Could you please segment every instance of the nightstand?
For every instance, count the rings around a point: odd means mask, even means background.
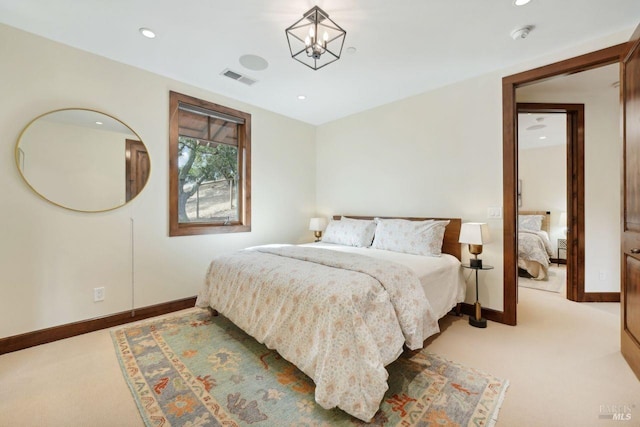
[[[566,259],[567,249],[567,239],[557,239],[557,261],[558,267],[560,264],[560,252],[562,249],[565,253],[565,258],[563,259]]]
[[[482,318],[481,307],[478,298],[479,293],[478,290],[478,270],[490,270],[494,268],[493,266],[484,264],[480,267],[475,267],[468,264],[462,264],[462,267],[468,269],[475,270],[476,301],[474,305],[475,309],[475,314],[469,316],[469,324],[475,327],[482,328],[487,328],[487,323],[486,319]]]

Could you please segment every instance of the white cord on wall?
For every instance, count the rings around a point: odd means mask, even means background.
[[[131,317],[135,317],[135,306],[134,302],[135,294],[135,247],[134,242],[135,244],[134,233],[134,221],[133,217],[130,217],[131,244]]]

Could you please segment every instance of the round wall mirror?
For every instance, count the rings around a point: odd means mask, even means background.
[[[26,126],[18,138],[15,153],[17,166],[26,183],[39,195],[51,203],[71,210],[85,212],[103,212],[121,207],[134,198],[142,191],[148,179],[150,171],[150,162],[146,147],[136,133],[121,121],[106,114],[91,110],[74,108],[53,111],[37,117]]]

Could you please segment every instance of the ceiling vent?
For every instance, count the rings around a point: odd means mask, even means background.
[[[247,85],[250,86],[258,82],[257,81],[257,80],[251,78],[238,72],[231,70],[227,68],[222,71],[221,74],[222,75],[242,83]]]

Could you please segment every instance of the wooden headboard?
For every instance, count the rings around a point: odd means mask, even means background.
[[[549,211],[519,211],[519,215],[542,215],[543,217],[541,228],[541,230],[545,231],[550,234],[550,218],[551,212]]]
[[[368,219],[370,220],[375,218],[388,219],[402,219],[414,221],[422,221],[431,219],[436,220],[449,220],[450,222],[446,227],[443,241],[442,252],[455,256],[459,260],[461,260],[461,245],[458,241],[462,222],[461,218],[429,218],[407,217],[362,216],[344,215],[337,215],[333,216],[333,220],[340,220],[342,216],[355,219]]]

